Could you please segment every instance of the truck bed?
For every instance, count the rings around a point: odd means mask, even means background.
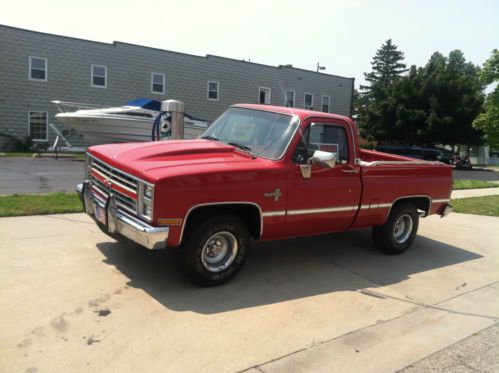
[[[448,203],[452,186],[452,168],[440,162],[425,161],[387,153],[360,149],[362,186],[361,208],[354,226],[374,225],[383,224],[387,217],[391,207],[397,200],[403,197],[414,197],[429,205],[429,214],[437,213]]]

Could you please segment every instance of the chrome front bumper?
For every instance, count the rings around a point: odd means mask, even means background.
[[[97,223],[105,226],[105,231],[111,234],[119,234],[149,249],[158,249],[165,248],[169,232],[169,227],[153,227],[131,215],[117,208],[112,192],[106,201],[91,191],[89,182],[85,182],[77,185],[75,189],[83,203],[84,211],[94,219]]]

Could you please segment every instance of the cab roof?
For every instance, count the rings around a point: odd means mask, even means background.
[[[296,108],[258,104],[237,104],[230,106],[233,107],[244,108],[271,112],[290,115],[296,115],[302,120],[309,117],[324,117],[343,120],[348,123],[352,123],[351,118],[344,116],[340,115],[321,112]]]

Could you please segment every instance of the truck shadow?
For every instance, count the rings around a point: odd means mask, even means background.
[[[173,250],[157,251],[146,251],[131,245],[113,242],[100,243],[96,246],[105,256],[104,262],[115,267],[129,279],[128,286],[142,289],[167,308],[177,311],[190,311],[206,314],[216,313],[264,305],[339,291],[357,291],[368,288],[398,283],[407,279],[414,274],[481,258],[478,254],[424,237],[419,236],[409,251],[402,255],[392,256],[382,254],[375,250],[372,243],[369,230],[361,230],[320,236],[254,244],[245,266],[235,279],[223,286],[212,288],[198,288],[188,282],[178,270],[175,264]]]

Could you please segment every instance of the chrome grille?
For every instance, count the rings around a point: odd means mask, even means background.
[[[112,190],[115,197],[115,201],[117,206],[135,214],[137,210],[136,200],[125,195],[116,190]],[[94,177],[91,177],[91,183],[93,188],[106,199],[108,198],[110,190],[103,184],[99,180]]]
[[[134,178],[126,174],[107,165],[103,162],[97,159],[92,157],[89,166],[90,171],[95,171],[103,178],[110,181],[113,185],[117,185],[133,193],[137,194],[137,179]],[[137,201],[134,199],[112,188],[112,192],[115,197],[116,206],[134,214],[137,214]],[[111,188],[105,185],[90,172],[90,179],[93,189],[106,199],[108,198]]]
[[[105,179],[133,193],[137,194],[137,179],[125,173],[115,169],[109,166],[103,162],[97,159],[92,157],[89,165],[90,171],[94,171],[100,175]]]

